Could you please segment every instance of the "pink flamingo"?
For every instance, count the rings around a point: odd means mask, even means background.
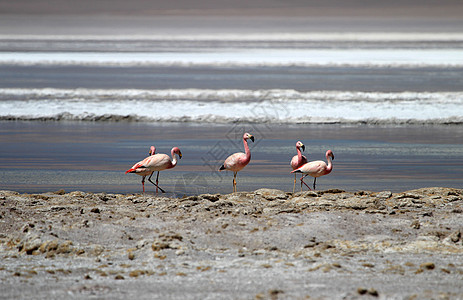
[[[296,144],[297,155],[293,156],[292,160],[291,160],[290,164],[293,170],[295,170],[299,168],[303,165],[307,163],[307,158],[303,155],[302,154],[300,149],[302,148],[303,151],[305,151],[305,145],[300,141],[299,140]],[[294,180],[293,193],[295,192],[296,178],[297,174],[295,172],[294,176]],[[303,181],[301,181],[301,190],[302,192],[302,187]]]
[[[153,146],[150,147],[149,156],[145,158],[145,159],[134,164],[132,168],[134,170],[130,173],[134,173],[138,175],[142,176],[142,181],[141,181],[143,189],[143,193],[145,192],[145,188],[144,185],[146,176],[150,175],[154,172],[148,170],[148,169],[140,167],[138,167],[136,166],[141,166],[145,164],[146,162],[150,157],[151,156],[155,154],[155,152],[156,148]]]
[[[303,180],[304,177],[308,175],[314,177],[313,190],[316,186],[316,179],[321,176],[329,174],[332,170],[333,165],[331,159],[335,160],[334,159],[334,153],[329,149],[326,153],[326,157],[328,164],[323,161],[312,161],[307,163],[303,165],[297,169],[292,171],[291,173],[301,173],[305,174],[301,178],[301,182],[305,184],[309,189],[311,189]]]
[[[239,152],[231,155],[225,160],[224,164],[220,167],[219,171],[226,170],[233,171],[234,175],[233,182],[233,192],[236,192],[236,179],[237,173],[247,165],[250,161],[251,157],[251,153],[248,146],[247,139],[251,139],[254,143],[254,136],[248,133],[244,133],[243,138],[243,142],[245,150],[245,153]]]
[[[174,155],[177,154],[181,160],[182,154],[178,147],[173,147],[171,150],[172,161],[168,155],[164,154],[158,154],[152,155],[148,157],[139,164],[135,164],[132,168],[126,171],[125,173],[136,173],[136,169],[143,169],[147,172],[151,172],[151,174],[147,180],[156,186],[156,194],[158,191],[158,187],[162,193],[166,193],[158,184],[159,172],[165,170],[170,169],[175,167],[177,163],[177,157]],[[157,172],[156,183],[151,181],[151,176],[156,170]]]

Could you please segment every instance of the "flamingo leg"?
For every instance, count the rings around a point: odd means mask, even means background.
[[[233,185],[233,192],[236,192],[236,180],[237,172],[234,172]]]
[[[159,171],[157,172],[156,183],[156,193],[158,193],[158,185]]]
[[[160,189],[162,193],[166,193],[165,192],[162,188],[158,186],[158,184],[159,170],[158,173],[156,181],[157,183],[153,183],[155,182],[151,181],[151,176],[152,176],[154,172],[152,173],[151,174],[148,179],[148,181],[152,183],[152,184],[156,186],[156,193],[158,188]]]
[[[143,192],[144,194],[145,192],[145,186],[144,185],[146,176],[143,176],[142,179],[141,184],[142,182]]]
[[[302,184],[306,185],[310,191],[311,190],[312,190],[303,180],[305,176],[306,178],[307,174],[306,174],[302,176],[301,177],[300,181],[301,179],[301,190],[302,188]]]
[[[316,179],[318,178],[314,177],[313,189],[315,190],[316,188]]]
[[[304,175],[301,175],[301,193],[302,191],[302,184],[304,183],[305,185],[304,179]]]
[[[296,180],[296,176],[298,175],[295,174],[294,182],[293,189],[293,195],[295,191]]]

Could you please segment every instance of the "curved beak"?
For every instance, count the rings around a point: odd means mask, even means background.
[[[334,154],[332,152],[331,156],[333,160],[335,159]]]
[[[304,152],[305,150],[305,145],[302,145],[301,147]]]
[[[254,136],[251,135],[250,138],[252,141],[253,143],[254,141]]]
[[[178,153],[180,160],[182,157],[182,153],[180,152]]]

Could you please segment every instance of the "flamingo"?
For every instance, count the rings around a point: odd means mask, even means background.
[[[300,149],[302,148],[303,151],[305,151],[305,145],[300,141],[299,140],[296,144],[297,155],[293,156],[292,160],[291,160],[290,164],[293,170],[297,169],[303,165],[307,163],[307,158],[303,155],[302,154]],[[296,178],[297,174],[295,172],[294,176],[294,180],[293,193],[295,192]],[[302,192],[302,187],[303,181],[301,181],[301,190]]]
[[[218,171],[226,170],[233,171],[234,175],[233,182],[233,192],[236,192],[236,179],[237,173],[247,165],[250,161],[251,157],[251,153],[248,146],[247,139],[251,139],[252,142],[254,142],[254,136],[248,133],[244,133],[243,138],[243,142],[245,150],[245,153],[239,152],[233,154],[228,157]]]
[[[152,172],[147,180],[156,186],[156,194],[158,191],[158,187],[162,193],[166,193],[158,184],[159,172],[165,170],[170,169],[175,167],[177,163],[177,155],[181,160],[182,154],[178,147],[173,147],[171,150],[172,161],[168,155],[164,154],[157,154],[149,156],[138,164],[136,164],[130,169],[124,173],[137,173],[136,171],[141,168],[147,172]],[[151,181],[151,177],[156,170],[157,172],[156,183]]]
[[[153,146],[150,147],[149,156],[144,159],[145,160],[140,161],[133,165],[132,169],[134,170],[131,172],[141,176],[142,176],[142,181],[141,181],[143,189],[143,193],[145,192],[145,188],[144,185],[146,176],[150,175],[154,172],[147,170],[146,168],[138,167],[137,169],[137,166],[144,165],[145,161],[147,161],[150,157],[151,156],[155,154],[155,152],[156,148]]]
[[[326,153],[326,157],[328,164],[323,161],[313,161],[309,162],[294,170],[290,173],[301,173],[305,174],[300,178],[301,182],[305,184],[309,189],[311,189],[303,180],[304,177],[308,175],[314,177],[313,189],[315,190],[316,184],[316,179],[321,176],[329,174],[332,170],[333,165],[331,159],[335,160],[334,159],[334,153],[329,149]]]

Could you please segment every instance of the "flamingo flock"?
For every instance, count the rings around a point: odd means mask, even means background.
[[[171,149],[171,157],[165,154],[155,154],[156,148],[151,145],[148,157],[136,163],[128,170],[124,173],[133,173],[142,176],[142,186],[143,194],[145,191],[145,179],[149,174],[148,181],[156,187],[156,193],[160,190],[163,194],[166,191],[159,186],[159,172],[173,168],[178,164],[177,155],[180,160],[183,156],[178,146]],[[295,188],[298,173],[302,174],[300,179],[301,183],[301,192],[304,184],[309,190],[313,189],[303,181],[306,176],[310,176],[314,178],[312,188],[316,190],[316,182],[317,178],[331,173],[333,166],[334,155],[331,150],[327,150],[325,154],[327,163],[321,160],[311,161],[307,160],[306,156],[302,155],[301,149],[305,152],[305,146],[300,140],[296,144],[297,155],[293,156],[289,164],[293,170],[289,173],[294,173],[293,193],[295,192]],[[237,192],[237,183],[236,178],[238,172],[248,165],[251,159],[251,152],[248,144],[248,140],[255,141],[254,136],[249,133],[244,133],[242,138],[245,152],[238,152],[228,156],[220,167],[218,171],[224,170],[233,172],[233,193]],[[156,182],[151,181],[151,177],[157,170]]]

